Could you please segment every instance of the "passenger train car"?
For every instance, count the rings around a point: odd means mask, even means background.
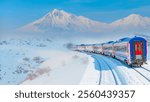
[[[123,61],[129,65],[132,65],[130,66],[135,65],[140,66],[144,63],[146,62],[147,58],[147,41],[143,38],[139,37],[136,37],[132,38],[125,38],[121,39],[113,44],[114,51],[113,56]]]
[[[87,44],[86,47],[86,51],[89,52],[94,52],[94,44]]]
[[[85,51],[86,51],[86,47],[85,44],[80,44],[82,45],[76,45],[72,46],[72,50],[77,51],[82,51],[80,52]]]
[[[113,43],[115,42],[112,41],[108,41],[110,42],[104,43],[102,45],[103,50],[102,54],[112,56],[113,54]]]
[[[94,44],[93,47],[94,53],[103,54],[102,52],[103,52],[102,44]]]
[[[140,66],[144,63],[146,63],[147,59],[147,46],[148,46],[147,42],[144,38],[140,37],[134,37],[132,38],[123,38],[117,41],[110,41],[106,43],[98,44],[86,44],[76,45],[75,49],[78,51],[89,52],[101,54],[107,55],[118,59],[126,63],[131,66]]]

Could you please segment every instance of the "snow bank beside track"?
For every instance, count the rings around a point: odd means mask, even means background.
[[[89,61],[86,54],[75,52],[70,51],[66,52],[58,51],[54,51],[50,50],[50,51],[39,52],[40,55],[43,56],[47,56],[49,59],[43,63],[40,67],[43,68],[48,68],[51,70],[48,72],[43,74],[36,77],[35,79],[31,80],[29,78],[22,83],[22,84],[26,85],[25,84],[29,85],[33,84],[37,85],[42,84],[47,85],[51,84],[49,85],[75,85],[79,84],[80,81],[84,72]],[[36,74],[35,72],[34,74]]]

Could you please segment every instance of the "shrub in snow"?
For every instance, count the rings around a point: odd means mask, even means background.
[[[38,56],[37,56],[33,58],[33,61],[36,63],[40,64],[44,62],[44,59]]]

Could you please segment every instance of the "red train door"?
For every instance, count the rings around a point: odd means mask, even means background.
[[[135,50],[134,48],[135,52],[135,55],[136,59],[142,59],[143,51],[143,43],[141,42],[135,42],[134,44],[135,48],[134,46]]]

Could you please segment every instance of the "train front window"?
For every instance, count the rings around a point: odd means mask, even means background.
[[[138,51],[142,51],[142,43],[140,42],[138,46]]]
[[[142,42],[135,42],[135,54],[138,55],[142,55]]]
[[[135,48],[135,53],[136,59],[142,59],[143,49],[143,43],[141,42],[135,42],[135,46],[134,44]]]

